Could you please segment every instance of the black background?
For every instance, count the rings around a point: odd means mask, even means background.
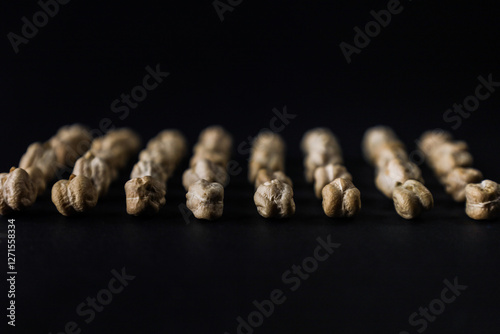
[[[17,215],[17,331],[46,333],[62,331],[67,321],[76,320],[84,333],[225,333],[236,333],[236,316],[246,317],[254,308],[251,301],[267,299],[274,288],[285,290],[287,299],[255,333],[368,333],[417,332],[408,322],[408,316],[440,296],[444,279],[457,280],[469,288],[425,329],[427,333],[497,333],[499,327],[498,285],[499,225],[495,222],[474,222],[445,193],[425,165],[421,165],[428,185],[435,197],[436,208],[412,223],[402,220],[373,185],[373,170],[361,159],[360,142],[366,128],[380,123],[392,126],[411,151],[423,131],[439,127],[468,142],[477,166],[488,179],[499,180],[498,163],[498,91],[485,101],[456,129],[442,119],[445,111],[474,93],[480,75],[500,81],[498,12],[491,1],[437,2],[415,0],[402,2],[403,9],[348,65],[338,45],[343,41],[353,44],[354,26],[362,27],[372,19],[370,11],[386,8],[387,1],[289,2],[244,1],[220,20],[211,1],[161,1],[118,3],[70,1],[16,55],[6,36],[10,31],[20,35],[23,15],[29,18],[40,9],[35,1],[1,4],[2,59],[0,85],[2,172],[16,164],[30,142],[47,140],[60,126],[78,121],[96,129],[105,117],[117,127],[130,126],[146,141],[164,128],[179,128],[193,145],[200,130],[211,124],[223,124],[233,135],[236,146],[270,125],[274,108],[298,115],[281,133],[289,146],[288,172],[295,183],[297,215],[283,222],[261,220],[252,202],[253,188],[245,182],[246,167],[226,188],[225,217],[215,223],[185,222],[176,206],[185,200],[179,173],[170,181],[166,207],[153,219],[136,219],[125,214],[123,187],[131,165],[95,210],[85,216],[67,220],[56,212],[47,193],[28,212]],[[362,195],[363,212],[351,221],[327,219],[302,176],[299,142],[304,131],[316,126],[329,126],[340,139],[348,166]],[[108,285],[112,270],[124,267],[137,278],[87,326],[75,312],[76,306]],[[318,237],[329,236],[342,246],[293,293],[281,280],[282,273],[312,254]],[[171,74],[123,121],[110,107],[112,101],[141,83],[148,66],[157,66]],[[247,155],[234,151],[235,158],[245,168]],[[6,219],[2,218],[2,233],[6,230]]]

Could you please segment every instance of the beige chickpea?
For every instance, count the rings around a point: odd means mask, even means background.
[[[75,176],[73,173],[68,180],[61,180],[55,183],[52,189],[51,197],[53,202],[57,209],[62,215],[67,216],[87,211],[96,206],[98,198],[97,190],[90,179],[82,175]]]
[[[470,168],[456,167],[443,178],[443,183],[448,194],[452,195],[453,199],[458,202],[465,202],[465,188],[467,184],[472,183],[479,183],[483,179],[483,175],[478,169]]]
[[[226,154],[230,154],[232,147],[232,139],[231,135],[227,132],[220,126],[209,126],[201,132],[199,138],[198,142],[195,146],[194,151],[196,153],[200,150],[216,151],[225,153]]]
[[[325,128],[315,128],[306,132],[303,137],[301,141],[301,148],[304,154],[308,154],[320,148],[329,147],[331,155],[342,155],[342,151],[339,144],[337,139],[329,129]]]
[[[3,191],[4,187],[3,185],[8,175],[8,173],[0,173],[0,215],[6,215],[12,212],[12,210],[7,204],[4,199]]]
[[[34,166],[30,166],[25,169],[33,183],[35,187],[37,196],[39,196],[43,194],[46,188],[46,184],[44,176],[42,172],[38,167]]]
[[[474,184],[468,184],[465,189],[466,203],[466,214],[471,218],[477,220],[493,219],[499,216],[500,212],[500,186],[496,182],[489,180],[484,180],[480,183]]]
[[[168,174],[164,170],[161,165],[153,161],[149,160],[139,160],[134,166],[131,173],[130,177],[131,179],[144,177],[145,176],[149,176],[162,182],[166,183],[168,179]]]
[[[147,146],[145,151],[141,152],[140,157],[141,160],[150,160],[150,158],[145,158],[144,155],[158,155],[155,159],[164,167],[168,174],[172,174],[175,169],[187,152],[187,144],[185,139],[179,131],[175,130],[164,130],[154,138],[148,142]]]
[[[167,155],[165,155],[162,151],[146,149],[140,152],[139,157],[139,161],[149,161],[160,167],[167,175],[171,175],[173,172],[176,166],[173,161],[169,159]]]
[[[198,219],[213,220],[220,218],[223,213],[224,187],[218,182],[209,182],[203,179],[200,179],[190,186],[186,196],[186,205],[188,209],[192,211],[194,216]]]
[[[259,151],[255,153],[255,159],[251,159],[249,163],[249,172],[248,176],[249,182],[254,183],[258,172],[262,169],[266,169],[272,171],[283,171],[285,167],[284,155],[278,154],[267,154],[264,152]]]
[[[323,187],[338,178],[343,178],[352,181],[352,176],[343,165],[339,164],[334,164],[330,163],[330,164],[316,168],[314,175],[314,184],[315,194],[317,198],[322,199],[322,193]]]
[[[36,142],[29,145],[26,151],[21,158],[19,164],[19,168],[21,168],[26,169],[27,167],[34,166],[37,162],[43,155],[46,150],[46,148],[43,143],[37,142]]]
[[[50,182],[54,177],[58,168],[58,164],[56,156],[54,151],[48,143],[44,144],[37,142],[29,145],[25,154],[21,158],[19,164],[19,168],[27,169],[29,167],[37,167],[42,173],[44,177],[45,183]]]
[[[444,143],[452,141],[453,138],[449,132],[440,130],[435,130],[431,131],[428,131],[423,134],[420,139],[418,145],[420,149],[424,154],[429,155],[437,147]]]
[[[76,125],[65,126],[58,130],[55,136],[50,139],[49,142],[50,147],[54,150],[58,163],[63,166],[72,166],[77,159],[89,149],[92,140],[92,136],[89,130],[85,127],[81,125],[75,124]]]
[[[303,137],[301,143],[301,148],[306,156],[304,160],[305,176],[307,182],[310,183],[314,181],[314,173],[317,168],[330,164],[343,164],[342,151],[337,139],[329,129],[323,128],[316,128],[306,132]]]
[[[429,210],[433,207],[433,197],[429,190],[420,182],[415,180],[407,180],[403,183],[398,182],[395,187],[393,193],[393,199],[396,211],[402,217],[406,219],[413,219],[420,215],[422,211]]]
[[[141,145],[141,141],[138,135],[133,131],[123,127],[122,129],[112,130],[108,132],[105,136],[95,139],[92,143],[91,150],[93,154],[106,162],[113,172],[113,180],[116,176],[118,170],[124,167],[132,156],[137,153]]]
[[[265,218],[284,218],[292,216],[295,212],[295,203],[293,199],[293,190],[291,186],[286,183],[276,179],[273,179],[272,181],[264,183],[258,187],[254,195],[254,200],[258,213]]]
[[[0,214],[5,215],[15,211],[21,211],[31,206],[35,202],[37,194],[36,186],[31,179],[28,173],[24,169],[12,167],[9,173],[4,173],[0,174]]]
[[[393,198],[393,192],[397,182],[402,183],[409,179],[413,179],[418,181],[423,182],[420,169],[413,163],[409,161],[405,161],[400,159],[394,159],[389,161],[386,166],[377,170],[376,178],[375,182],[378,189],[383,192],[385,196],[389,198]]]
[[[268,152],[274,154],[284,154],[286,147],[285,143],[281,136],[275,133],[268,131],[259,133],[252,143],[251,155],[254,155],[254,153],[259,151],[262,152]]]
[[[328,164],[343,164],[343,159],[341,155],[333,154],[327,150],[315,150],[307,155],[304,161],[305,173],[305,178],[308,183],[312,183],[314,180],[314,176],[315,170],[319,167],[324,166]]]
[[[166,201],[165,197],[166,193],[166,187],[164,183],[150,176],[144,176],[129,180],[124,187],[126,195],[126,209],[128,214],[137,216],[140,215],[145,215],[158,213],[161,207],[165,205]]]
[[[185,171],[183,175],[183,185],[186,191],[188,191],[190,186],[199,180],[203,179],[209,182],[215,182],[219,183],[223,186],[226,186],[228,181],[228,176],[225,169],[219,165],[216,164],[207,159],[199,160],[195,166]]]
[[[398,141],[392,141],[394,142],[384,143],[379,145],[376,151],[372,155],[374,160],[373,163],[377,168],[382,168],[386,166],[391,160],[396,159],[406,161],[410,160],[407,154],[403,144]]]
[[[74,168],[72,173],[76,175],[81,175],[85,176],[91,180],[97,190],[98,198],[106,194],[108,190],[112,180],[112,176],[111,171],[107,163],[98,157],[94,156],[94,154],[90,151],[86,153],[76,161]]]
[[[209,160],[225,168],[226,166],[229,161],[230,155],[227,153],[222,153],[217,151],[203,150],[199,150],[194,154],[190,160],[189,164],[191,168],[192,167],[194,166],[201,160]]]
[[[379,152],[380,146],[384,145],[388,143],[396,143],[404,148],[404,146],[399,140],[394,132],[391,128],[384,126],[376,126],[368,129],[365,133],[362,142],[362,146],[364,155],[366,160],[372,164],[375,164],[376,160],[376,156]]]
[[[260,146],[259,145],[260,149],[257,149],[253,148],[251,153],[250,160],[253,161],[258,162],[262,164],[266,164],[268,161],[269,157],[276,157],[277,159],[284,160],[284,151],[275,149],[273,147],[269,146],[270,147],[264,146]]]
[[[186,139],[182,133],[178,130],[172,129],[167,129],[169,130],[164,130],[159,133],[156,137],[158,141],[162,142],[167,144],[165,148],[169,155],[173,157],[179,157],[182,159],[187,153],[187,148],[188,148]]]
[[[281,171],[274,171],[263,168],[258,171],[255,181],[255,187],[256,189],[261,185],[264,183],[269,182],[275,179],[279,180],[287,184],[293,188],[293,185],[292,180]]]
[[[323,199],[322,204],[325,214],[329,217],[351,217],[357,214],[361,209],[361,201],[360,192],[353,184],[351,180],[340,177],[333,180],[322,188],[322,197]]]
[[[280,135],[267,131],[266,132],[262,132],[253,140],[249,164],[248,179],[250,183],[255,183],[258,171],[264,169],[271,171],[284,171],[285,165],[285,144]]]
[[[432,150],[429,156],[429,163],[439,178],[443,177],[453,169],[457,167],[467,167],[472,166],[473,162],[472,155],[468,151],[468,147],[466,143],[461,141],[454,142],[447,142],[440,145]]]

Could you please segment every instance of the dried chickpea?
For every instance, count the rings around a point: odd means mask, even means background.
[[[302,150],[306,156],[304,162],[306,182],[310,183],[313,182],[316,168],[324,166],[328,164],[343,164],[342,151],[337,139],[330,130],[323,128],[316,128],[306,132],[302,138],[301,145]]]
[[[228,183],[228,176],[225,169],[219,165],[210,161],[211,160],[204,159],[199,161],[198,161],[196,165],[189,169],[184,172],[183,177],[183,185],[186,191],[188,191],[190,186],[199,180],[203,179],[209,182],[215,182],[219,183],[224,186]]]
[[[222,152],[226,154],[230,154],[232,147],[232,139],[231,135],[227,132],[220,126],[209,126],[201,132],[199,137],[198,142],[195,146],[194,151],[195,153],[200,150],[217,151]]]
[[[394,205],[397,213],[402,217],[406,219],[411,219],[416,217],[423,211],[432,208],[433,204],[433,198],[431,193],[423,184],[424,181],[421,175],[421,172],[417,165],[410,161],[402,143],[390,128],[383,126],[377,126],[367,130],[363,139],[363,149],[366,160],[376,167],[376,175],[375,182],[378,189],[386,196],[393,199]]]
[[[322,204],[325,214],[329,217],[351,217],[357,214],[361,209],[361,203],[360,192],[353,184],[350,180],[340,177],[342,178],[337,178],[322,188],[322,196],[323,200]]]
[[[139,161],[149,161],[160,167],[167,175],[173,173],[175,166],[174,161],[170,160],[167,155],[165,155],[162,151],[146,149],[140,152],[139,157]]]
[[[440,130],[435,130],[431,131],[428,131],[423,134],[420,139],[418,145],[420,149],[424,154],[428,155],[437,147],[444,143],[452,141],[453,138],[449,132]]]
[[[376,163],[376,158],[379,153],[380,148],[389,143],[391,143],[402,146],[404,150],[404,146],[391,128],[384,126],[376,126],[368,129],[365,133],[363,138],[363,142],[362,146],[365,159],[373,165],[377,164]]]
[[[77,160],[73,169],[73,174],[77,175],[81,175],[85,176],[90,179],[96,188],[98,197],[100,197],[106,194],[112,181],[111,177],[112,177],[110,168],[103,160],[95,156],[90,150]]]
[[[111,169],[113,179],[117,178],[118,170],[124,167],[132,156],[137,153],[141,145],[141,141],[138,135],[133,131],[124,127],[123,129],[111,130],[104,136],[96,139],[92,142],[91,153],[105,161]]]
[[[293,185],[292,180],[281,171],[274,171],[262,168],[258,171],[255,182],[255,186],[256,190],[262,183],[269,182],[275,179],[279,180],[287,184],[293,188]]]
[[[30,166],[25,169],[33,183],[35,187],[37,196],[38,196],[42,195],[46,188],[46,184],[44,176],[42,172],[38,167],[34,166]]]
[[[433,197],[429,190],[421,183],[415,180],[407,180],[403,183],[398,182],[394,188],[393,197],[395,208],[398,214],[405,219],[412,219],[417,217],[423,210],[430,210],[433,206]]]
[[[325,128],[315,128],[306,132],[303,137],[301,143],[301,148],[304,154],[307,154],[315,150],[319,147],[329,147],[330,153],[334,155],[342,155],[342,151],[339,144],[337,139],[329,129]]]
[[[472,155],[468,151],[468,147],[465,142],[458,141],[454,142],[446,142],[433,149],[429,155],[429,163],[438,177],[443,177],[453,169],[457,167],[467,167],[472,166],[473,162]]]
[[[305,133],[301,142],[301,148],[305,155],[304,164],[306,181],[310,183],[314,181],[314,192],[316,197],[323,200],[322,204],[325,214],[330,217],[350,217],[358,213],[361,207],[360,192],[352,183],[352,176],[343,165],[342,150],[338,141],[334,134],[329,129],[323,128],[315,128]]]
[[[270,131],[263,131],[257,136],[252,143],[252,147],[251,152],[264,151],[284,154],[286,147],[285,143],[281,136],[277,134]]]
[[[125,183],[125,187],[127,213],[131,215],[140,215],[145,214],[145,215],[157,213],[161,207],[165,205],[166,201],[165,197],[166,193],[166,187],[164,183],[150,176],[144,176],[142,177],[134,178]]]
[[[187,191],[186,198],[186,205],[193,213],[196,218],[200,219],[213,220],[219,218],[223,212],[224,184],[225,186],[229,180],[226,171],[226,167],[231,155],[232,145],[232,136],[220,126],[211,126],[201,131],[198,141],[194,147],[193,151],[194,153],[189,163],[190,167],[183,175],[183,184]]]
[[[384,143],[378,146],[378,151],[373,154],[374,162],[375,167],[379,168],[383,168],[392,160],[397,159],[405,161],[409,161],[409,158],[404,147],[403,143],[395,141],[397,142]]]
[[[150,160],[155,161],[162,166],[168,174],[172,174],[185,155],[187,150],[187,144],[183,135],[178,130],[164,130],[157,135],[156,137],[149,141],[145,150],[141,152],[139,159],[142,160]]]
[[[293,190],[290,185],[277,179],[273,179],[272,181],[266,182],[258,187],[254,195],[254,201],[260,215],[265,218],[284,218],[292,216],[295,212],[295,203],[293,199]]]
[[[209,182],[203,179],[200,179],[191,185],[186,195],[186,205],[188,209],[192,211],[194,216],[198,219],[213,220],[220,218],[223,213],[224,188],[220,183],[214,182]]]
[[[441,181],[456,167],[469,167],[473,164],[473,159],[471,155],[468,151],[468,147],[466,143],[462,141],[453,141],[453,137],[449,132],[437,130],[425,132],[421,137],[418,146],[427,158],[427,162]]]
[[[314,175],[314,188],[316,197],[320,199],[322,198],[322,193],[323,187],[338,178],[343,178],[352,181],[352,176],[343,165],[339,164],[329,164],[324,166],[316,168]]]
[[[37,194],[37,190],[35,185],[28,174],[24,169],[12,167],[9,173],[4,173],[0,174],[0,214],[5,215],[13,212],[14,211],[21,211],[31,206],[35,202]]]
[[[255,183],[255,180],[260,169],[266,169],[272,171],[284,171],[285,163],[285,158],[284,154],[285,150],[285,144],[280,135],[267,131],[266,132],[262,132],[253,140],[249,164],[249,169],[248,178],[251,183]]]
[[[54,151],[48,143],[44,144],[36,142],[28,146],[26,153],[21,157],[19,164],[19,168],[27,169],[29,167],[37,167],[42,172],[45,183],[50,182],[54,177],[58,168],[58,164],[56,156]]]
[[[307,155],[304,163],[306,180],[309,184],[314,181],[314,174],[316,169],[323,166],[330,164],[343,164],[342,156],[336,155],[332,155],[323,151],[314,151]]]
[[[164,150],[166,151],[168,155],[180,161],[187,153],[187,142],[183,134],[179,130],[171,129],[161,131],[156,137],[158,141],[165,144]]]
[[[229,154],[215,151],[200,150],[195,153],[190,160],[189,164],[191,168],[192,167],[194,166],[201,160],[209,160],[225,168],[228,162],[230,157]]]
[[[43,155],[46,150],[46,148],[43,144],[39,142],[36,142],[29,145],[26,151],[21,158],[19,164],[19,168],[23,168],[24,169],[31,166],[34,166],[36,163]]]
[[[249,173],[248,178],[251,183],[254,183],[257,177],[258,172],[262,169],[273,171],[283,171],[285,166],[284,157],[277,155],[272,155],[267,157],[267,159],[258,160],[252,159],[249,163]],[[261,155],[258,152],[257,155]]]
[[[378,189],[383,192],[386,197],[392,198],[394,189],[397,183],[403,183],[407,180],[412,179],[419,181],[423,183],[423,178],[422,178],[420,169],[412,162],[398,159],[393,159],[383,168],[377,170],[376,178],[375,182]]]
[[[468,184],[465,189],[466,203],[466,214],[471,218],[477,220],[493,219],[499,216],[500,212],[500,187],[496,182],[489,180],[484,180],[480,183],[476,184]]]
[[[449,132],[438,130],[424,132],[419,142],[419,147],[425,156],[429,165],[441,183],[445,186],[446,192],[452,196],[455,201],[462,202],[466,199],[466,186],[470,183],[477,183],[481,181],[483,177],[480,171],[470,167],[473,163],[473,158],[468,149],[468,145],[462,141],[454,141],[452,136]]]
[[[60,128],[56,135],[49,140],[49,145],[54,150],[58,164],[65,166],[72,166],[77,159],[89,149],[92,138],[90,131],[85,127],[76,123],[75,125],[71,125]]]
[[[82,175],[75,176],[73,173],[68,180],[61,180],[55,183],[52,189],[52,201],[60,213],[65,216],[69,216],[77,213],[81,213],[87,211],[92,208],[97,204],[98,197],[97,190],[90,179]]]
[[[0,173],[0,215],[4,215],[8,214],[13,211],[12,210],[7,204],[4,199],[3,190],[4,189],[3,185],[8,175],[8,173]]]
[[[232,136],[220,126],[211,126],[202,131],[200,135],[197,143],[193,149],[194,153],[190,161],[190,166],[192,167],[196,165],[198,161],[205,159],[209,160],[225,168],[230,158],[232,146]]]
[[[254,196],[254,202],[260,215],[266,218],[283,218],[292,216],[295,211],[295,205],[293,198],[292,182],[283,171],[285,166],[285,144],[280,135],[268,131],[260,133],[254,140],[252,144],[251,154],[249,164],[248,180],[253,183],[256,189]]]
[[[445,185],[445,189],[448,194],[452,195],[453,199],[458,202],[465,202],[465,188],[467,184],[472,183],[479,183],[483,179],[483,175],[478,169],[470,168],[456,167],[443,178],[443,184]]]
[[[166,183],[168,178],[168,174],[165,171],[160,165],[153,161],[149,160],[143,161],[145,160],[139,160],[134,166],[131,173],[130,177],[131,179],[138,178],[146,176],[151,176],[151,177],[160,181]]]
[[[170,175],[173,174],[176,168],[184,156],[187,149],[187,144],[185,138],[178,130],[169,129],[162,131],[148,142],[146,149],[139,154],[139,161],[135,164],[131,174],[131,179],[125,185],[127,213],[132,215],[153,214],[157,213],[161,207],[165,205],[166,183]]]

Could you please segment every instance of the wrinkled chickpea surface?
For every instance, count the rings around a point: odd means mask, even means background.
[[[433,197],[429,190],[424,186],[424,182],[419,167],[409,160],[404,144],[398,139],[395,133],[391,128],[384,126],[377,126],[368,129],[364,135],[362,145],[364,155],[366,160],[375,167],[375,183],[378,189],[387,197],[393,199],[395,210],[402,217],[406,219],[413,219],[419,216],[423,211],[430,210],[433,206]]]
[[[172,175],[184,156],[187,150],[187,144],[186,140],[180,131],[173,129],[168,129],[162,131],[149,141],[145,148],[139,155],[139,160],[134,166],[130,176],[131,180],[127,181],[124,187],[126,198],[126,203],[127,213],[134,216],[156,214],[166,203],[166,185],[168,178]]]

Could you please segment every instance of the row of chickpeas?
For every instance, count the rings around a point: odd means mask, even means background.
[[[98,199],[106,194],[110,185],[139,150],[141,143],[138,135],[129,129],[114,130],[94,140],[88,129],[80,125],[64,126],[48,142],[31,144],[21,159],[18,168],[13,167],[10,172],[0,174],[0,214],[5,215],[30,207],[63,168],[74,166],[69,180],[59,180],[52,187],[51,198],[58,211],[66,216],[87,211],[96,206]],[[466,214],[476,220],[496,218],[500,212],[500,186],[493,181],[484,180],[481,172],[471,167],[473,160],[465,142],[453,140],[451,134],[441,131],[430,131],[423,134],[419,142],[419,147],[436,176],[456,202],[466,202]],[[404,145],[390,127],[378,126],[366,130],[362,145],[365,158],[375,169],[375,184],[384,195],[393,199],[396,212],[405,219],[412,219],[433,207],[433,196],[424,184],[420,169],[409,158]],[[305,179],[314,185],[315,196],[322,200],[324,213],[330,217],[352,217],[361,210],[361,194],[353,183],[352,176],[343,164],[342,150],[336,137],[327,128],[316,128],[305,133],[300,146],[304,154]],[[229,180],[227,170],[232,148],[232,136],[220,126],[211,126],[202,131],[196,144],[187,170],[183,173],[182,182],[186,192],[186,206],[197,219],[215,220],[223,215],[224,188]],[[138,159],[125,186],[127,212],[132,215],[156,214],[166,203],[167,182],[187,153],[188,145],[183,135],[177,130],[164,130],[148,142]],[[263,132],[254,140],[249,161],[248,179],[255,187],[254,201],[259,215],[268,218],[283,218],[292,216],[295,212],[292,181],[285,173],[285,143],[277,133]]]

